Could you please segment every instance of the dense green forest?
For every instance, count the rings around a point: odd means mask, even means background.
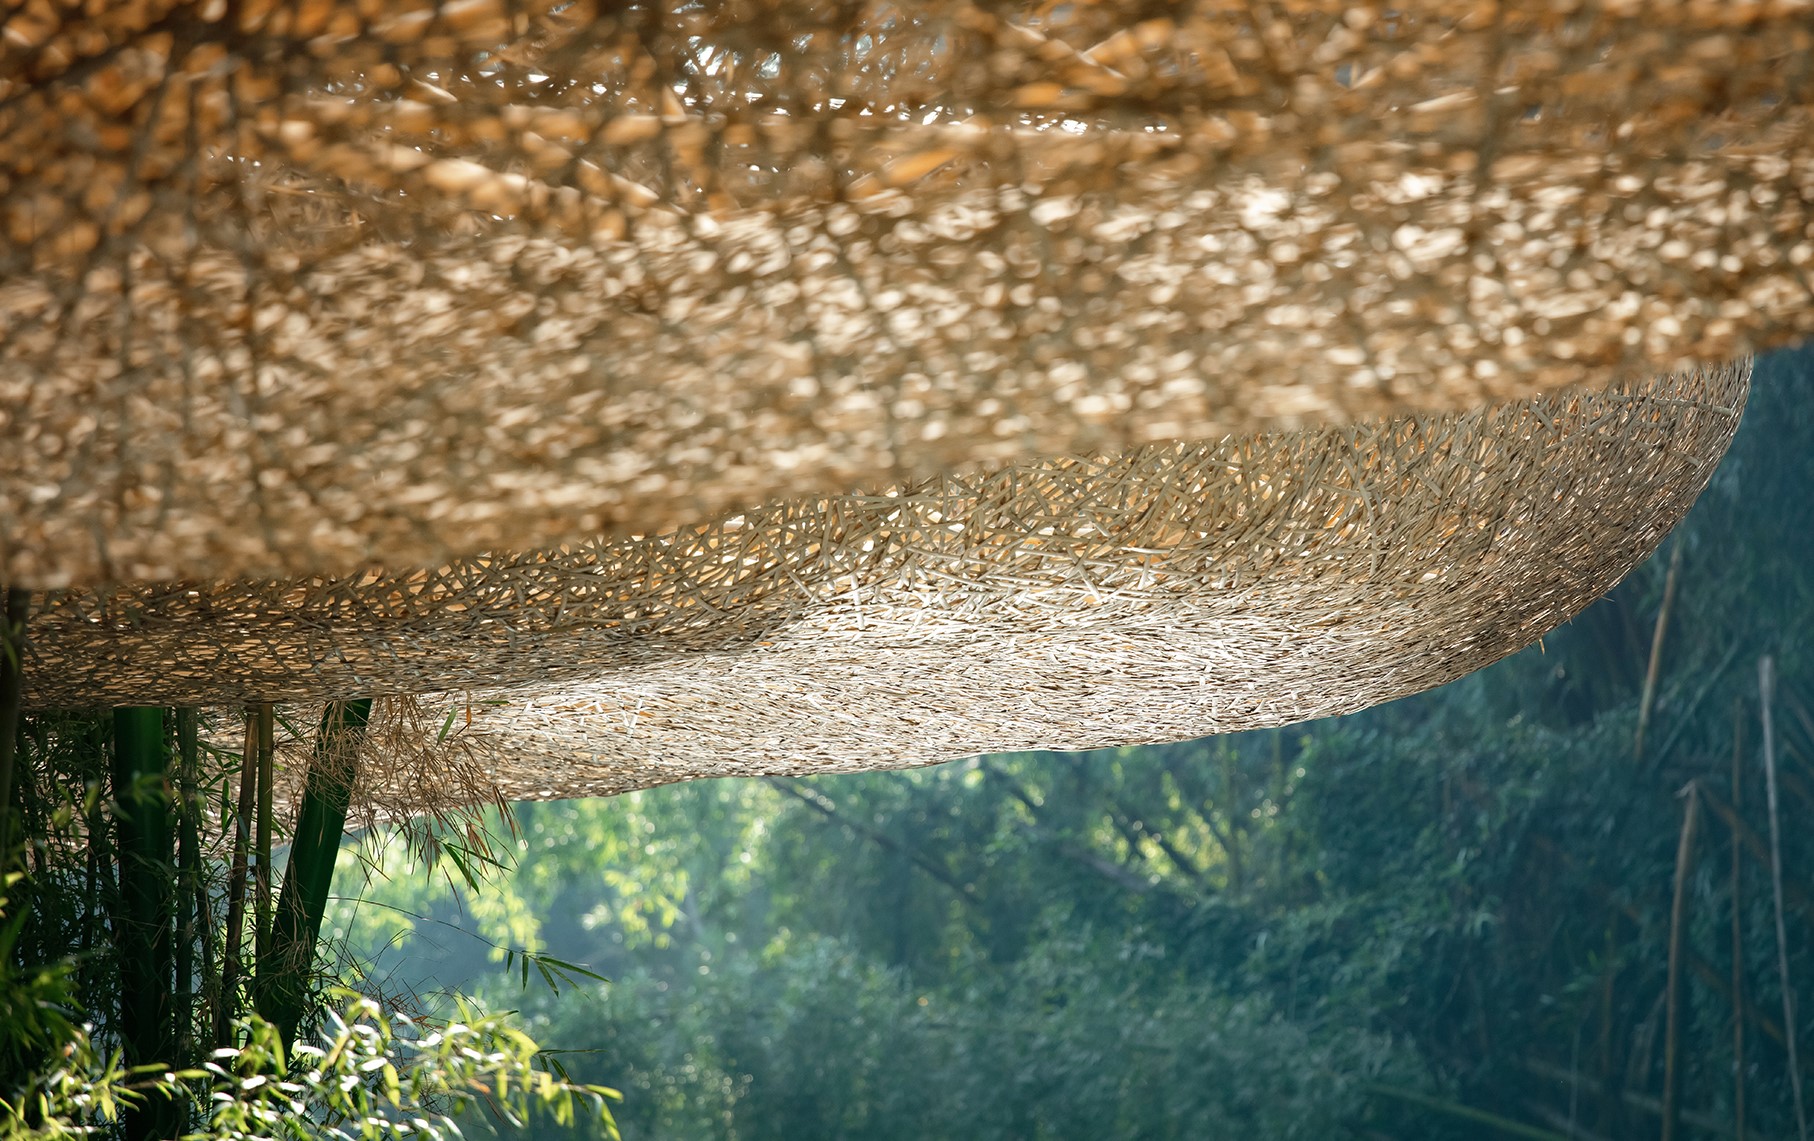
[[[1525,653],[1443,689],[1335,721],[1218,739],[1089,753],[996,755],[903,773],[680,785],[602,801],[518,805],[513,827],[493,821],[514,866],[473,891],[445,866],[424,875],[403,847],[372,836],[345,853],[330,928],[365,986],[404,1006],[436,1010],[453,990],[476,989],[492,1007],[519,1009],[575,1075],[624,1090],[618,1121],[631,1138],[1143,1138],[1806,1137],[1798,1071],[1809,1076],[1814,961],[1814,680],[1814,352],[1766,358],[1735,449],[1685,526],[1611,595]],[[610,985],[544,986],[521,950],[587,964]]]

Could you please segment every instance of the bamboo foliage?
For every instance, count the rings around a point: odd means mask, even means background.
[[[275,946],[305,986],[284,987],[284,976],[262,961],[256,998],[278,994],[291,1036],[311,997],[305,987],[371,702],[330,706],[317,739],[296,844],[275,935],[249,896],[253,872],[267,874],[276,821],[275,708],[267,703],[246,710],[244,746],[235,754],[222,747],[217,716],[192,707],[124,706],[102,715],[56,714],[22,721],[19,697],[31,659],[23,639],[30,595],[11,589],[0,630],[0,735],[7,747],[0,784],[0,841],[6,842],[3,894],[10,899],[0,937],[7,1023],[0,1031],[0,1098],[15,1099],[46,1053],[59,1057],[83,1034],[57,1012],[83,1006],[101,1042],[117,1042],[126,1064],[177,1069],[197,1064],[211,1048],[242,1048],[235,1031],[247,946]],[[119,1135],[130,1141],[162,1141],[186,1131],[189,1113],[178,1086],[167,1084],[126,1104]],[[17,879],[11,837],[16,817],[24,820],[23,880]],[[7,1107],[0,1111],[0,1132],[21,1123]],[[15,993],[21,979],[38,978],[39,992]],[[211,820],[208,807],[218,794],[221,812]]]
[[[247,999],[284,1014],[291,1028],[308,1022],[321,995],[315,953],[326,894],[357,769],[353,755],[370,709],[359,701],[331,708],[312,749],[314,779],[305,778],[301,805],[286,791],[275,752],[297,753],[297,742],[274,738],[273,724],[288,721],[272,706],[242,711],[125,707],[97,715],[61,714],[28,719],[19,799],[26,807],[28,880],[5,893],[27,910],[8,909],[2,947],[8,970],[71,958],[72,1008],[79,1003],[99,1049],[122,1048],[124,1063],[183,1069],[202,1065],[213,1049],[242,1050]],[[268,772],[276,775],[267,838],[291,832],[285,820],[299,807],[303,831],[269,928],[258,923],[252,862],[258,835],[260,728],[264,728]],[[130,1111],[120,1134],[129,1141],[164,1141],[196,1125],[185,1102],[158,1094]],[[45,1045],[9,1018],[0,1035],[0,1100],[13,1098],[33,1055],[22,1043]],[[244,732],[244,744],[225,740],[233,723]],[[441,823],[456,824],[454,811],[443,805]],[[0,1132],[9,1125],[0,1108]]]
[[[1731,1010],[1733,1075],[1731,1128],[1718,1127],[1738,1139],[1748,1135],[1747,1092],[1747,1026],[1755,1027],[1784,1052],[1784,1071],[1792,1098],[1803,1084],[1796,1020],[1795,988],[1789,971],[1785,903],[1805,918],[1814,917],[1814,896],[1782,875],[1782,841],[1776,791],[1782,781],[1777,769],[1773,722],[1768,710],[1776,695],[1772,660],[1760,659],[1758,695],[1765,730],[1761,752],[1770,829],[1762,838],[1748,826],[1743,817],[1742,720],[1734,720],[1731,804],[1723,801],[1701,781],[1691,781],[1684,791],[1684,814],[1678,845],[1673,897],[1668,926],[1668,980],[1663,991],[1667,1021],[1662,1099],[1654,1103],[1665,1137],[1680,1136],[1682,1122],[1693,1115],[1680,1102],[1681,1027],[1685,1022],[1682,965],[1693,966],[1697,977]],[[1692,925],[1689,909],[1694,846],[1701,806],[1729,831],[1730,855],[1728,895],[1731,968],[1727,982],[1688,946],[1687,933]],[[1770,883],[1775,930],[1776,974],[1783,1005],[1781,1023],[1754,1008],[1747,997],[1743,954],[1744,860],[1747,855],[1765,867]],[[1701,1129],[1717,1129],[1703,1114]]]

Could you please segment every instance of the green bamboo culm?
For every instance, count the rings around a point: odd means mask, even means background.
[[[167,779],[169,756],[165,730],[165,709],[153,707],[123,707],[113,711],[112,781],[119,856],[120,909],[112,924],[121,970],[120,1033],[128,1065],[178,1065],[174,1001],[175,985],[172,928],[175,909],[174,828]],[[127,1141],[150,1141],[177,1136],[183,1128],[183,1105],[170,1097],[154,1095],[126,1111],[123,1133]]]
[[[254,943],[255,953],[262,958],[271,929],[271,877],[273,816],[275,706],[265,701],[254,706],[256,768],[254,772],[256,803],[256,828],[254,836],[253,859],[254,900],[255,904]],[[245,763],[252,764],[252,757],[249,753]]]
[[[176,760],[177,891],[176,910],[175,989],[178,1058],[186,1061],[194,1055],[193,1012],[197,1003],[195,953],[199,943],[205,964],[211,964],[212,935],[202,935],[209,922],[201,864],[201,808],[197,786],[200,761],[199,718],[197,709],[186,707],[175,710],[177,751]],[[212,970],[204,970],[201,979],[212,978]]]
[[[258,962],[254,1004],[259,1014],[277,1027],[286,1049],[293,1043],[306,1006],[316,944],[357,772],[357,755],[370,715],[371,699],[329,703],[324,713],[306,779],[298,820],[265,951]]]
[[[21,711],[25,628],[30,606],[30,592],[10,586],[4,590],[4,612],[0,616],[0,870],[4,870],[12,851],[12,804],[19,716]]]

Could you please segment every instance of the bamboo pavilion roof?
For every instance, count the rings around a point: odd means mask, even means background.
[[[329,575],[691,526],[781,498],[853,493],[1056,456],[1121,454],[1164,442],[1444,410],[1734,358],[1814,327],[1809,12],[1805,3],[1420,0],[1403,4],[751,0],[680,4],[662,0],[11,0],[0,21],[0,578],[35,587],[186,577]]]
[[[695,776],[900,765],[995,749],[1109,744],[1272,725],[1356,708],[1451,679],[1526,644],[1603,592],[1651,550],[1701,490],[1735,429],[1755,352],[1814,330],[1810,9],[1805,2],[1235,2],[888,0],[11,0],[0,13],[0,581],[49,592],[32,624],[26,700],[41,705],[388,698],[462,708],[500,787],[520,796],[589,795]]]
[[[33,622],[26,699],[35,705],[210,704],[394,695],[458,714],[462,749],[484,756],[490,778],[511,796],[595,796],[690,777],[897,767],[995,750],[1084,748],[1273,726],[1357,709],[1449,681],[1526,645],[1600,595],[1654,549],[1703,488],[1739,423],[1749,366],[1694,371],[1602,392],[1549,396],[1478,412],[1140,448],[1112,459],[1036,461],[864,495],[788,501],[670,533],[461,560],[436,569],[283,580],[139,584],[58,594]]]

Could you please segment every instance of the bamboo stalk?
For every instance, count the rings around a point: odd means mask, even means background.
[[[29,613],[30,593],[22,588],[8,587],[5,592],[3,625],[0,625],[0,867],[4,867],[11,857],[12,806],[18,725],[21,706],[25,630]]]
[[[1703,788],[1702,797],[1706,805],[1721,822],[1739,838],[1744,846],[1760,864],[1767,866],[1770,862],[1770,849],[1766,838],[1762,838],[1735,816],[1732,808],[1726,805],[1714,794]],[[1794,907],[1807,922],[1814,922],[1814,894],[1794,880],[1784,882],[1784,900],[1786,906]]]
[[[236,1014],[238,988],[241,972],[241,948],[244,928],[248,849],[251,841],[251,816],[254,808],[257,780],[256,752],[258,735],[255,710],[248,706],[246,738],[242,758],[233,847],[227,887],[227,905],[221,991],[214,1013],[214,1035],[216,1048],[230,1047],[231,1022]]]
[[[255,1000],[260,1015],[275,1025],[286,1048],[293,1044],[305,1011],[315,949],[357,771],[357,756],[370,717],[371,699],[331,702],[325,709],[306,780],[290,855],[273,918],[268,945],[259,958]]]
[[[1769,1015],[1731,991],[1727,978],[1708,961],[1689,947],[1685,950],[1684,961],[1711,991],[1736,1009],[1740,1009],[1753,1026],[1771,1041],[1781,1044],[1786,1040],[1783,1030]],[[1620,897],[1611,889],[1589,877],[1586,881],[1588,888],[1606,905],[1636,925],[1644,925],[1646,918],[1636,905]],[[1579,867],[1566,851],[1539,834],[1533,838],[1534,846],[1555,856],[1568,867]],[[1703,790],[1703,796],[1718,815],[1720,805]]]
[[[1701,705],[1719,683],[1725,673],[1737,659],[1741,644],[1737,638],[1715,666],[1704,673],[1700,687],[1690,699],[1680,707],[1670,732],[1653,753],[1653,758],[1657,761],[1669,756],[1674,744],[1692,724]]]
[[[1653,710],[1660,674],[1661,657],[1676,591],[1683,546],[1678,541],[1673,544],[1665,579],[1663,598],[1655,622],[1644,684],[1640,701],[1633,751],[1634,759],[1642,759],[1646,734]]]
[[[219,992],[220,977],[216,970],[213,915],[206,882],[199,877],[193,885],[193,906],[198,917],[197,939],[201,955],[201,968],[198,998],[199,1005],[198,1024],[213,1029],[214,1012],[218,1010],[222,997]],[[196,811],[200,815],[200,804]]]
[[[1563,1115],[1534,1098],[1528,1098],[1525,1104],[1532,1114],[1562,1132],[1567,1141],[1607,1141],[1609,1140],[1572,1122]]]
[[[1743,924],[1742,913],[1742,846],[1738,830],[1734,828],[1731,834],[1731,863],[1730,896],[1731,924],[1733,1015],[1734,1077],[1734,1136],[1737,1141],[1745,1141],[1745,1035],[1742,1009],[1744,990]],[[1731,799],[1735,823],[1742,820],[1742,772],[1743,728],[1742,707],[1734,703],[1734,745],[1732,759]]]
[[[1619,1069],[1615,1056],[1613,1018],[1616,977],[1618,965],[1617,915],[1608,916],[1604,934],[1604,953],[1598,1008],[1599,1026],[1598,1057],[1602,1095],[1598,1102],[1597,1124],[1604,1128],[1610,1126],[1616,1128],[1621,1122],[1614,1079]]]
[[[1526,1138],[1532,1141],[1570,1141],[1565,1135],[1533,1126],[1458,1102],[1380,1083],[1375,1083],[1366,1087],[1368,1092],[1414,1105],[1491,1130],[1500,1135]]]
[[[1680,1129],[1680,1074],[1678,1059],[1681,1018],[1683,938],[1687,906],[1688,880],[1692,870],[1693,848],[1697,830],[1699,798],[1697,783],[1691,780],[1684,790],[1686,801],[1675,870],[1668,953],[1663,1105],[1661,1132],[1662,1141],[1675,1141]]]
[[[172,832],[167,790],[157,784],[167,765],[164,709],[153,707],[115,708],[112,780],[119,853],[120,912],[114,916],[113,929],[120,956],[120,1035],[128,1065],[173,1064],[175,1059],[171,930],[174,905],[171,877]],[[183,1105],[172,1098],[154,1095],[125,1111],[122,1130],[127,1141],[161,1141],[181,1131]]]
[[[1597,1082],[1592,1078],[1569,1069],[1534,1058],[1525,1058],[1519,1063],[1533,1075],[1567,1085],[1573,1094],[1578,1087],[1596,1096],[1602,1095]],[[1716,1136],[1731,1136],[1730,1130],[1709,1115],[1684,1109],[1680,1114],[1683,1124]],[[1651,1117],[1661,1117],[1663,1106],[1659,1099],[1628,1089],[1622,1092],[1622,1099],[1628,1107]],[[1557,1126],[1565,1132],[1585,1132],[1568,1125],[1566,1117],[1558,1114]]]
[[[926,875],[953,891],[968,904],[975,906],[974,888],[953,877],[949,872],[917,849],[903,843],[874,828],[840,814],[830,800],[809,789],[802,789],[790,780],[777,777],[762,778],[779,791],[799,801],[826,818],[847,827],[882,848],[903,858]]]
[[[1767,655],[1759,659],[1758,667],[1763,749],[1770,831],[1770,864],[1772,877],[1773,905],[1789,1073],[1800,1141],[1808,1141],[1808,1130],[1798,1058],[1796,1029],[1784,914],[1779,808],[1771,710],[1774,687],[1774,665],[1772,657]]]
[[[264,701],[248,711],[255,729],[255,738],[250,738],[244,763],[254,766],[257,793],[254,880],[256,887],[254,934],[254,953],[261,959],[265,951],[271,924],[274,755],[274,704]]]
[[[195,785],[198,762],[198,717],[195,708],[178,708],[176,714],[178,771],[176,793],[177,851],[175,981],[176,1021],[176,1064],[187,1065],[193,1060],[193,1033],[196,994],[194,964],[194,953],[201,912],[195,889],[200,880],[200,849],[196,815]]]

